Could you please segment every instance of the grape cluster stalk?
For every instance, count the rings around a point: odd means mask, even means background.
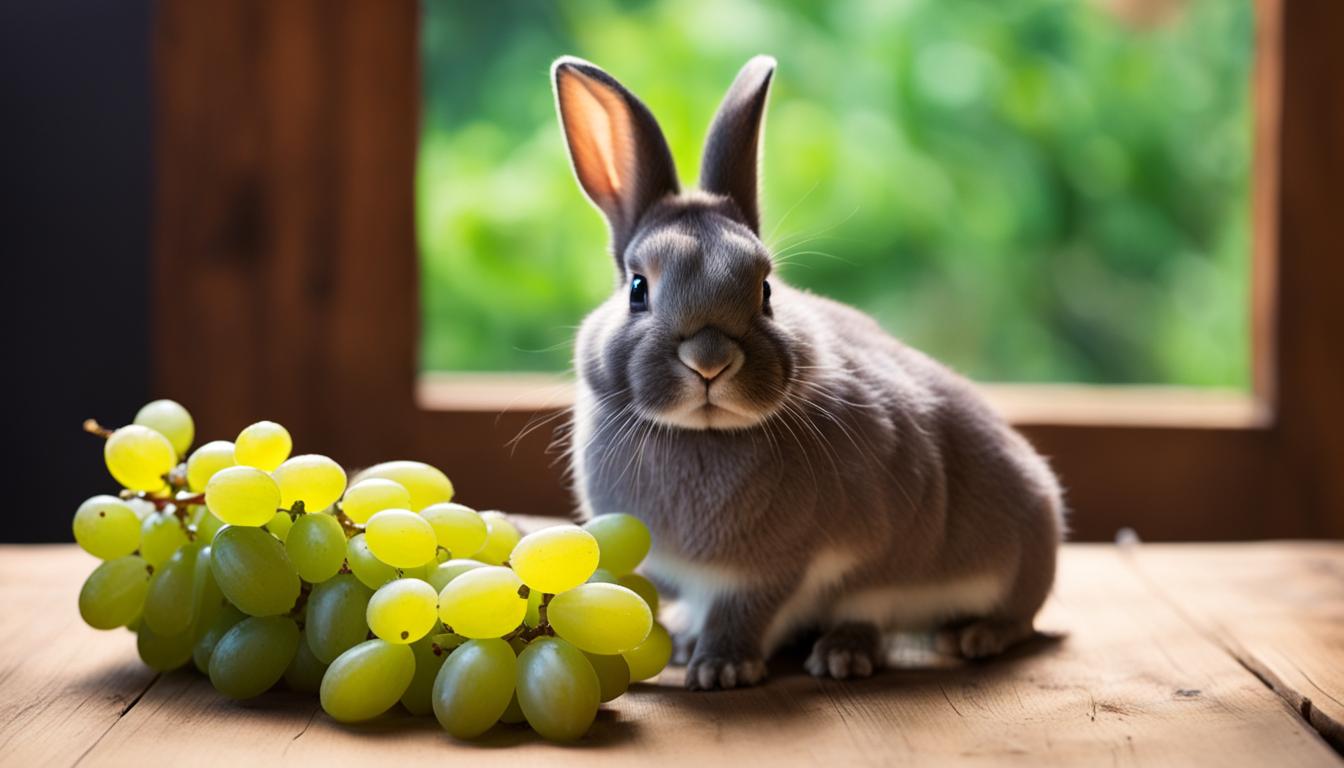
[[[340,464],[320,454],[292,455],[292,436],[282,425],[265,420],[248,426],[232,441],[215,440],[194,448],[195,424],[186,408],[168,399],[144,405],[131,424],[111,431],[89,420],[84,429],[105,439],[104,461],[122,491],[85,500],[74,516],[73,533],[80,547],[102,561],[86,579],[77,601],[83,621],[96,629],[134,631],[141,660],[158,672],[193,666],[222,694],[236,700],[258,696],[278,685],[319,696],[324,711],[339,722],[375,719],[399,704],[417,717],[432,714],[454,738],[475,739],[501,724],[526,724],[547,740],[572,741],[588,733],[601,703],[620,697],[632,682],[654,678],[667,664],[673,647],[667,630],[657,622],[658,592],[636,569],[650,549],[650,531],[636,518],[623,514],[600,515],[584,525],[556,525],[523,536],[504,514],[454,503],[454,485],[440,469],[417,461],[388,461],[348,477]]]

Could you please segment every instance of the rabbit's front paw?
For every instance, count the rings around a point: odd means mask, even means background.
[[[693,657],[697,645],[698,635],[687,632],[673,634],[673,650],[670,663],[675,666],[687,666]]]
[[[837,679],[870,677],[880,664],[881,635],[877,627],[870,624],[846,624],[833,628],[817,640],[804,666],[814,677],[829,677]]]
[[[1034,632],[1031,621],[986,619],[973,622],[964,626],[941,631],[937,638],[938,650],[942,653],[967,659],[980,659],[998,655],[1014,645],[1032,636]]]
[[[765,678],[766,668],[764,660],[760,658],[734,658],[701,654],[697,654],[691,660],[686,670],[685,685],[690,690],[704,690],[729,689],[756,685]]]

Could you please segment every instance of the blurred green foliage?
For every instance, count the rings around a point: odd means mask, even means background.
[[[765,240],[778,252],[787,280],[859,306],[907,341],[980,379],[1248,386],[1250,87],[1253,17],[1246,0],[1190,0],[1159,24],[1130,24],[1098,0],[844,0],[761,3],[748,0],[643,0],[639,2],[430,2],[425,5],[423,132],[418,171],[418,232],[423,264],[424,370],[562,370],[568,368],[573,328],[614,284],[604,225],[571,178],[549,91],[548,64],[562,52],[586,57],[610,71],[649,104],[664,128],[686,186],[694,182],[705,127],[738,66],[755,53],[772,53],[780,62],[767,123],[764,170]]]

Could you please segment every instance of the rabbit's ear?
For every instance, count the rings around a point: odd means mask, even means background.
[[[765,106],[776,62],[771,56],[755,56],[742,68],[719,108],[710,127],[702,159],[700,185],[705,191],[726,196],[735,203],[750,228],[759,235],[760,215],[758,199],[758,166],[761,128],[764,120]]]
[[[622,269],[623,252],[642,215],[656,201],[679,190],[673,159],[665,139],[655,119],[643,103],[603,70],[581,59],[563,56],[553,64],[552,73],[558,111],[576,177],[589,198],[604,213],[610,224],[615,256]]]

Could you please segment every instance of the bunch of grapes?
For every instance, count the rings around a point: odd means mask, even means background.
[[[547,740],[568,741],[586,734],[601,704],[620,696],[632,682],[656,677],[671,657],[671,637],[657,621],[658,591],[635,570],[649,550],[650,533],[636,518],[621,514],[599,516],[583,526],[559,525],[523,535],[502,513],[453,504],[454,486],[442,471],[417,461],[391,461],[361,471],[348,483],[342,466],[321,454],[291,456],[292,439],[283,426],[266,420],[245,428],[234,441],[211,441],[191,451],[195,423],[182,405],[163,399],[144,406],[132,424],[110,432],[90,421],[85,428],[105,437],[104,455],[109,472],[125,488],[118,496],[98,495],[81,504],[72,523],[77,543],[102,561],[83,584],[78,603],[83,620],[96,629],[130,628],[144,663],[163,672],[193,664],[224,696],[252,698],[279,684],[319,695],[323,710],[340,722],[373,719],[399,703],[416,716],[433,713],[450,735],[467,740],[483,734],[499,722],[528,724]]]

